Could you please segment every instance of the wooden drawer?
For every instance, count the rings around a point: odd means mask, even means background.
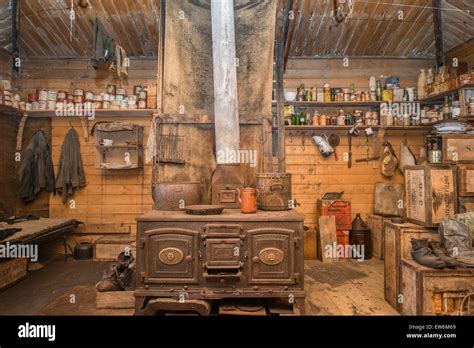
[[[458,196],[474,196],[474,164],[461,164],[457,166],[458,186]]]
[[[384,241],[384,277],[385,299],[390,303],[392,307],[401,313],[403,305],[402,292],[402,284],[401,259],[412,259],[411,254],[411,239],[419,239],[440,240],[436,229],[428,229],[422,226],[416,225],[409,223],[401,224],[397,224],[390,222],[385,222]]]
[[[433,269],[422,266],[411,260],[402,260],[402,271],[403,315],[459,315],[462,299],[469,293],[474,292],[474,274],[468,270],[462,269],[445,269],[441,270]],[[474,315],[471,296],[470,314],[467,311],[467,304],[463,308],[463,315]]]

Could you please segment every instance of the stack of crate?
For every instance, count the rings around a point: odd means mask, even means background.
[[[349,236],[352,225],[351,206],[351,201],[341,199],[333,200],[320,199],[318,202],[318,216],[335,216],[336,226],[337,241],[337,245],[344,245],[344,246],[349,244]]]
[[[438,227],[443,217],[451,217],[460,212],[473,211],[474,181],[474,151],[469,150],[474,142],[474,137],[467,135],[442,135],[442,163],[405,167],[405,206],[407,223],[402,224],[386,223],[384,232],[385,238],[385,299],[403,315],[457,315],[466,311],[466,307],[460,307],[464,297],[470,292],[474,291],[474,275],[457,269],[434,270],[424,267],[411,260],[411,239],[439,240]]]

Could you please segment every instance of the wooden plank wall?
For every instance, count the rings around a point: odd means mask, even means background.
[[[464,61],[468,63],[468,70],[474,69],[474,38],[461,45],[454,48],[446,53],[446,61],[449,65],[455,57],[460,61]]]
[[[52,136],[53,161],[57,169],[62,144],[65,136],[72,125],[80,136],[82,158],[84,163],[87,186],[77,192],[71,199],[75,199],[75,208],[62,204],[60,197],[50,196],[50,217],[62,217],[80,220],[88,224],[100,225],[103,232],[114,232],[107,229],[110,225],[123,224],[130,227],[133,234],[136,229],[135,218],[152,209],[151,178],[152,165],[148,164],[142,169],[117,171],[103,171],[94,167],[96,163],[94,141],[92,137],[88,144],[83,140],[80,122],[73,118],[54,118]],[[94,71],[87,60],[42,60],[33,59],[25,61],[21,83],[21,94],[24,96],[38,88],[64,89],[71,92],[75,87],[88,88],[98,91],[106,88],[107,84],[117,82],[110,73]],[[159,181],[197,181],[204,179],[207,188],[209,188],[211,174],[215,166],[214,141],[214,128],[210,125],[197,126],[189,125],[179,125],[177,134],[185,136],[185,166],[161,166],[159,173]],[[123,81],[123,85],[130,91],[134,84],[155,83],[156,61],[133,61],[128,80]],[[247,125],[241,133],[242,149],[256,149],[259,155],[262,151],[261,125]],[[136,118],[119,117],[121,119],[101,118],[96,121],[122,121],[144,126],[144,144],[146,144],[152,116]],[[252,173],[262,170],[260,161],[257,168],[251,168],[244,174],[248,178],[247,182],[252,183]],[[166,131],[170,126],[164,126]]]
[[[335,161],[334,156],[324,159],[310,137],[312,133],[319,134],[323,132],[307,131],[304,137],[306,145],[302,145],[302,131],[286,132],[286,147],[287,171],[293,174],[293,196],[302,205],[296,209],[305,216],[305,222],[308,226],[317,227],[317,199],[322,197],[325,192],[337,192],[344,191],[344,197],[352,201],[352,214],[362,213],[364,220],[368,214],[373,213],[374,199],[374,183],[381,182],[403,183],[403,176],[399,173],[389,180],[380,174],[380,169],[373,169],[372,163],[355,163],[356,159],[366,158],[367,152],[366,136],[362,134],[352,142],[353,164],[351,169],[347,168],[347,163],[343,161],[343,154],[348,151],[347,131],[335,131],[341,137],[341,143],[337,150],[339,157],[339,162]],[[368,86],[369,76],[389,76],[393,75],[401,77],[401,86],[417,86],[418,69],[430,67],[434,62],[430,60],[410,60],[350,59],[350,69],[343,68],[341,59],[324,60],[314,59],[291,59],[288,64],[285,80],[285,88],[293,89],[303,82],[308,87],[315,86],[319,87],[328,82],[334,87],[347,87],[353,82],[356,88],[364,88]],[[421,132],[388,132],[386,136],[399,154],[400,143],[406,139],[413,152],[418,156],[419,148],[425,141],[425,134]],[[338,109],[332,109],[330,113],[335,113]],[[325,109],[319,108],[320,114]]]
[[[15,215],[17,216],[31,214],[43,217],[49,217],[49,194],[43,191],[38,196],[36,200],[32,202],[26,203],[21,200],[19,196],[19,190],[18,173],[20,166],[20,162],[15,161],[17,135],[19,122],[19,118],[15,116],[0,114],[0,146],[2,150],[0,153],[0,211],[9,216]],[[27,121],[23,135],[23,149],[26,147],[33,134],[39,129],[43,129],[48,138],[51,139],[51,121],[47,119],[30,119]]]
[[[12,72],[12,58],[11,54],[7,51],[2,49],[0,49],[0,80],[11,80]]]

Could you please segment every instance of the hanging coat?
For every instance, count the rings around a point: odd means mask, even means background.
[[[40,130],[32,136],[29,143],[22,154],[22,160],[19,172],[19,189],[20,197],[25,201],[33,201],[41,190],[45,189],[49,192],[55,192],[55,188],[54,171],[49,144],[45,134],[43,130]]]
[[[66,203],[68,196],[73,195],[75,189],[77,189],[86,185],[85,176],[80,151],[80,146],[78,134],[72,127],[65,137],[61,150],[61,154],[58,167],[58,171],[56,181],[56,189],[58,193],[62,195],[62,202]]]

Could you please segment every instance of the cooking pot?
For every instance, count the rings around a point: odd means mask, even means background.
[[[92,243],[82,242],[84,243],[77,244],[75,245],[73,254],[74,258],[74,259],[81,260],[85,260],[92,259],[93,257],[93,245]]]
[[[257,175],[256,186],[259,191],[257,202],[258,209],[269,211],[281,211],[290,209],[291,191],[291,174],[287,173],[261,173]]]
[[[201,205],[202,189],[202,184],[199,182],[158,182],[153,184],[153,188],[152,192],[154,204],[153,208],[154,210],[177,211],[185,208],[185,206],[192,205]]]

